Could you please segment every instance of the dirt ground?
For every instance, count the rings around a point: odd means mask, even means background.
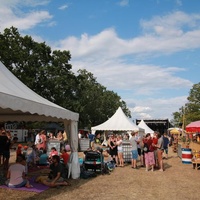
[[[195,200],[200,199],[200,170],[194,170],[192,164],[182,164],[182,160],[177,155],[177,153],[172,152],[172,149],[170,148],[168,160],[164,160],[165,172],[156,171],[152,172],[153,171],[146,172],[145,168],[133,169],[131,168],[130,164],[126,164],[126,166],[122,168],[118,167],[109,175],[99,175],[94,178],[86,179],[68,180],[73,185],[69,187],[52,188],[40,193],[22,191],[18,191],[9,189],[0,189],[0,199],[10,200],[17,199],[24,200],[45,199],[54,200],[58,199],[91,200],[109,200],[113,199],[124,200],[122,199],[131,200],[137,199],[138,200],[152,200],[157,199],[166,200],[170,199],[177,200]]]

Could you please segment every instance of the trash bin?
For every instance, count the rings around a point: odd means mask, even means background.
[[[185,164],[191,164],[192,162],[192,150],[189,148],[184,148],[180,149],[182,150],[182,163]]]

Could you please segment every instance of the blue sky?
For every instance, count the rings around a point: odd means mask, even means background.
[[[85,69],[94,74],[98,82],[117,93],[126,102],[129,109],[131,110],[133,119],[172,119],[172,113],[178,111],[180,107],[186,103],[189,92],[193,85],[200,82],[200,0],[6,0],[0,0],[0,32],[12,26],[17,27],[21,35],[31,35],[37,42],[41,42],[45,41],[52,49],[70,50],[72,58],[70,62],[73,66],[72,70],[76,73],[78,69]]]

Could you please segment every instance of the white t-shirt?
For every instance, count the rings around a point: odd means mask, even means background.
[[[35,145],[39,144],[40,136],[41,135],[37,134],[35,140]]]
[[[17,163],[12,165],[9,168],[10,174],[10,178],[9,185],[17,185],[23,182],[23,173],[25,173],[25,166],[21,164]]]

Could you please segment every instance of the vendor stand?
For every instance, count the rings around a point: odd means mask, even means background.
[[[55,147],[58,153],[60,154],[61,146],[61,141],[60,141],[56,139],[50,139],[52,140],[48,140],[47,145],[47,154],[49,154],[51,150],[52,147]]]

